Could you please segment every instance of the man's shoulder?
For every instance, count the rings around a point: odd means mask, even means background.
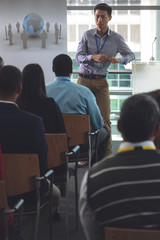
[[[28,123],[32,122],[34,122],[32,123],[37,122],[35,123],[40,122],[42,121],[42,118],[34,114],[23,110],[19,110],[19,117],[24,119],[24,122]]]
[[[94,96],[90,89],[84,86],[79,84],[73,83],[74,85],[73,86],[84,95],[87,94],[89,96]]]
[[[84,36],[90,37],[95,35],[95,32],[96,28],[92,28],[94,29],[90,29],[85,32],[84,31]]]
[[[110,38],[113,38],[118,39],[123,38],[122,35],[112,30],[110,32]]]
[[[53,82],[50,82],[46,84],[46,88],[48,88],[55,84],[55,81],[51,81]]]

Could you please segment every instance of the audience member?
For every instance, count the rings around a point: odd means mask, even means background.
[[[160,216],[160,159],[160,153],[157,151],[153,142],[159,133],[160,131],[160,111],[157,103],[152,97],[146,94],[137,94],[127,99],[124,103],[122,107],[118,124],[118,128],[122,135],[124,141],[122,142],[116,155],[112,157],[104,159],[93,166],[91,168],[85,175],[83,179],[80,191],[80,217],[87,239],[88,240],[104,240],[104,226],[126,228],[133,228],[160,229],[160,224],[159,220]]]
[[[37,153],[39,157],[40,175],[44,174],[47,169],[47,145],[45,137],[45,132],[43,122],[43,120],[39,117],[30,113],[20,110],[15,103],[17,98],[21,91],[22,85],[22,75],[19,69],[13,66],[4,66],[0,72],[0,141],[2,149],[2,153]],[[58,207],[60,199],[60,193],[58,188],[54,184],[53,186],[52,205],[54,209]],[[28,193],[23,196],[17,196],[16,200],[15,198],[8,199],[10,203],[15,203],[15,201],[21,197],[25,199],[25,203],[33,204],[34,197],[34,193]],[[44,196],[48,191],[48,182],[44,181],[41,186],[41,195]]]
[[[4,67],[4,62],[1,56],[0,58],[0,69]]]
[[[152,91],[147,94],[149,94],[156,100],[160,108],[160,89],[158,89],[153,91]],[[156,148],[160,150],[160,135],[158,136],[157,136],[155,140],[154,141],[154,142],[156,146]]]
[[[81,85],[71,82],[70,77],[72,73],[72,60],[68,55],[64,54],[60,54],[53,59],[53,64],[52,69],[54,73],[55,71],[56,78],[54,82],[49,83],[46,87],[47,94],[49,97],[53,97],[58,104],[62,113],[77,114],[90,115],[91,130],[96,130],[100,129],[99,134],[99,141],[98,152],[99,160],[105,156],[107,150],[108,136],[108,131],[103,126],[103,120],[98,106],[95,98],[92,92],[87,88]],[[95,162],[92,157],[92,163]]]
[[[42,69],[40,65],[38,64],[29,64],[23,69],[22,74],[23,78],[22,83],[22,90],[17,100],[18,107],[24,110],[32,113],[39,116],[43,119],[46,132],[49,133],[62,133],[66,132],[63,118],[59,108],[57,104],[54,100],[55,99],[46,97],[46,91],[45,87],[44,74]]]

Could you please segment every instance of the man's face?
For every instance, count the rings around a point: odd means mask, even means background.
[[[97,9],[95,12],[94,17],[95,15],[95,21],[98,31],[107,31],[108,27],[108,22],[111,20],[112,16],[109,17],[108,13],[106,12],[108,11],[102,10]]]

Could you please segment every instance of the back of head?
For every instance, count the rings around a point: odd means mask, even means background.
[[[64,54],[59,54],[61,55],[57,55],[53,60],[52,67],[53,72],[55,72],[56,76],[70,76],[70,75],[72,72],[72,60],[68,55]]]
[[[94,8],[94,14],[96,10],[100,10],[107,11],[109,18],[112,14],[112,8],[108,5],[105,3],[101,3],[97,4]]]
[[[160,121],[160,112],[159,107],[156,101],[150,96],[146,94],[137,94],[135,95],[134,95],[129,98],[123,103],[120,115],[119,123],[121,132],[125,141],[136,142],[138,142],[148,140],[152,137],[157,126]]]
[[[9,65],[3,67],[0,72],[0,97],[3,98],[9,98],[13,96],[16,93],[22,82],[22,76],[21,71],[17,68],[13,66]]]
[[[44,74],[42,69],[40,65],[38,64],[29,64],[25,66],[22,72],[23,77],[23,81],[22,88],[21,96],[23,96],[30,99],[35,99],[41,97],[46,96],[45,82],[44,78]]]

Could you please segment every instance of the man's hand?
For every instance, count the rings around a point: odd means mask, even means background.
[[[120,59],[113,57],[112,56],[109,60],[110,62],[115,64],[116,63],[120,63]]]
[[[100,55],[92,55],[92,59],[95,61],[99,62],[104,63],[110,60],[109,59],[106,55],[98,54]]]

